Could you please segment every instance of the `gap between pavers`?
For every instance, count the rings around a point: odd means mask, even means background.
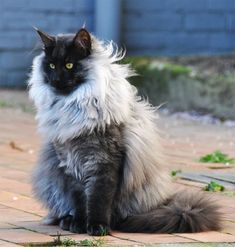
[[[226,221],[225,223],[224,221],[224,226],[222,230],[223,233],[231,234],[235,236],[235,222],[230,221]]]
[[[118,232],[114,232],[113,231],[112,236],[123,240],[130,240],[136,242],[138,242],[144,244],[163,243],[183,243],[198,242],[195,240],[171,234],[156,234],[138,233],[128,233]]]
[[[22,228],[20,227],[15,225],[9,224],[11,223],[0,222],[0,229],[7,229],[18,228]]]
[[[40,243],[53,242],[54,239],[50,236],[38,233],[23,229],[0,229],[0,239],[3,240],[7,241],[21,244],[28,243]]]
[[[42,208],[38,202],[30,197],[23,196],[16,193],[13,193],[5,191],[0,191],[0,203],[3,205],[20,210],[31,213],[36,215],[43,216],[46,214],[46,211],[42,209]]]
[[[27,221],[40,220],[41,218],[40,216],[30,213],[20,210],[19,210],[15,208],[7,207],[8,208],[4,208],[0,209],[1,221],[2,222],[9,223],[11,224],[18,221]]]
[[[0,240],[0,246],[5,247],[18,247],[23,245],[14,244],[16,243],[9,242],[2,240]]]
[[[46,225],[42,224],[41,220],[39,221],[19,221],[12,224],[12,226],[14,226],[20,228],[28,229],[29,230],[43,234],[49,235],[52,236],[57,236],[58,234],[62,236],[71,235],[75,235],[75,233],[70,233],[72,232],[62,230],[59,226],[55,225]]]

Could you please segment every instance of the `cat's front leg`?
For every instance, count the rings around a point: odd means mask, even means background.
[[[118,179],[118,175],[116,170],[112,168],[112,165],[108,164],[104,164],[100,167],[102,175],[100,175],[98,171],[96,176],[92,176],[87,184],[86,190],[87,200],[87,234],[97,236],[107,235],[110,231],[110,223],[112,210],[112,206],[114,198],[115,193],[117,188]]]
[[[87,218],[86,215],[86,197],[83,190],[80,185],[74,185],[71,189],[71,198],[73,198],[74,212],[65,216],[61,218],[59,225],[63,230],[67,230],[74,233],[86,233]]]

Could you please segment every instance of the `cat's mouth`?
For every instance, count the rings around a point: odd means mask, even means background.
[[[58,86],[53,86],[57,93],[64,95],[68,95],[69,94],[77,88],[77,86],[75,85],[56,85]]]
[[[69,94],[76,89],[78,85],[70,83],[50,83],[50,84],[56,92],[57,93],[63,95],[67,95]]]

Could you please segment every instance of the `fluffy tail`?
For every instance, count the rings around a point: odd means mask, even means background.
[[[125,220],[119,223],[117,229],[121,231],[127,232],[131,232],[168,233],[198,232],[214,230],[219,230],[221,227],[221,217],[218,211],[219,207],[213,201],[208,199],[206,196],[207,195],[199,194],[188,195],[183,192],[176,194],[166,203],[160,207],[150,212],[144,214],[131,216],[126,218]]]

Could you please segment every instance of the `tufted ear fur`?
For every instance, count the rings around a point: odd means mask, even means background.
[[[47,48],[53,46],[55,43],[55,37],[52,36],[36,28],[35,29],[36,31],[39,35],[43,43],[45,48]]]
[[[85,49],[90,52],[91,48],[91,37],[89,33],[85,28],[81,28],[76,34],[73,40],[74,43],[76,47],[81,47],[81,46]]]

